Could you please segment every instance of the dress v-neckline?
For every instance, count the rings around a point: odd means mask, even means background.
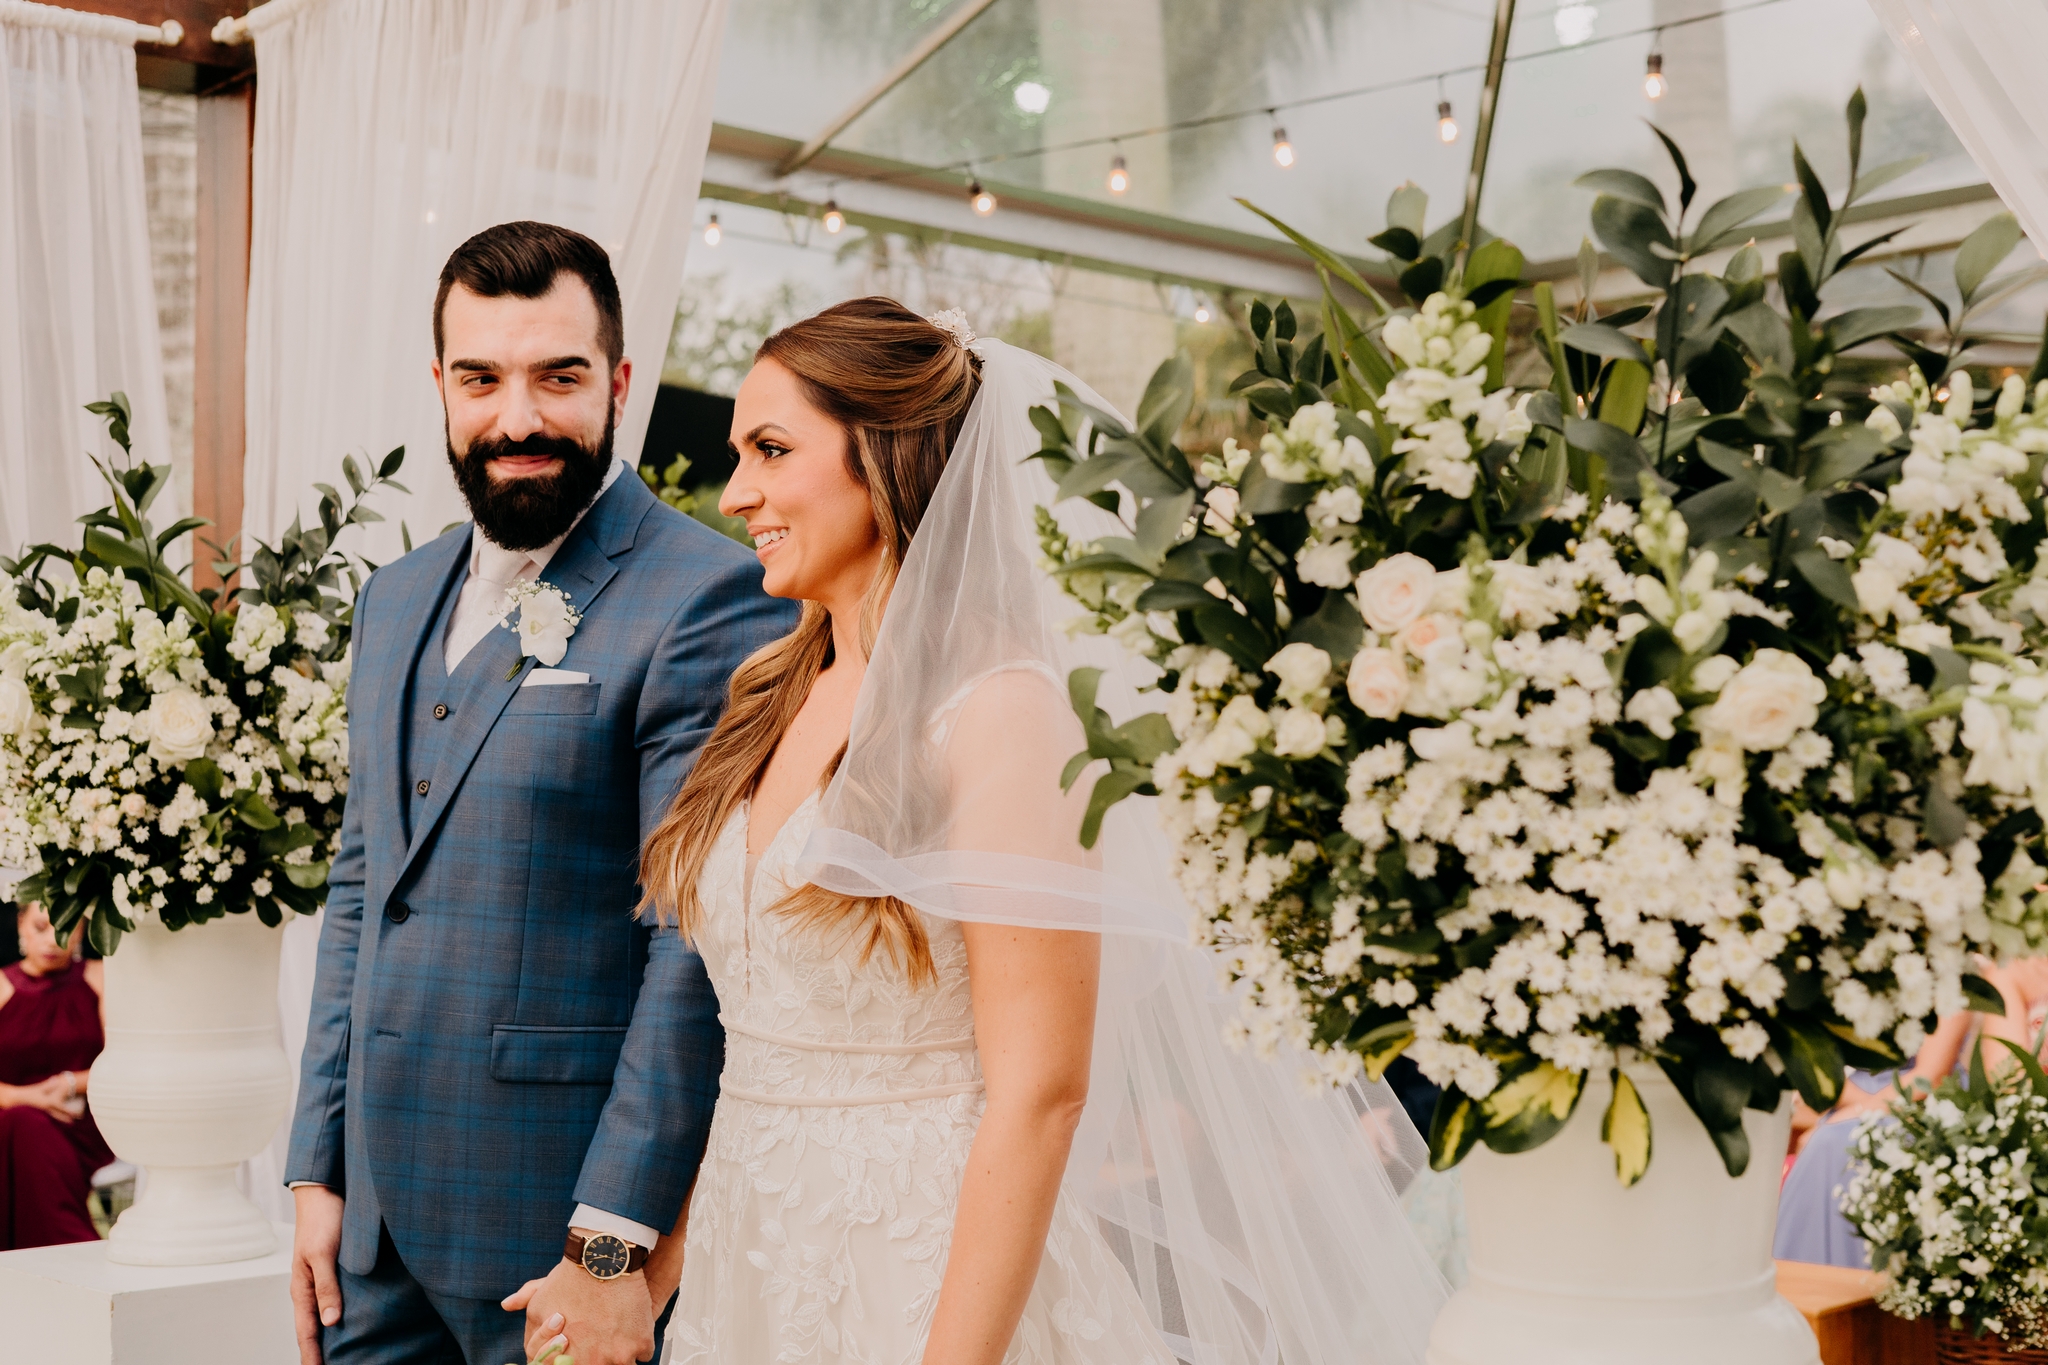
[[[743,913],[750,916],[754,899],[755,883],[760,872],[796,820],[811,804],[819,799],[819,792],[814,790],[787,815],[758,855],[752,854],[747,847],[751,833],[752,798],[744,798],[742,805],[742,857],[744,873],[743,894]]]

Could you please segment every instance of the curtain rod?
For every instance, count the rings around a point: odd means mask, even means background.
[[[270,0],[258,4],[242,17],[226,16],[218,20],[211,33],[212,40],[218,44],[232,46],[250,43],[262,33],[286,21],[309,4],[313,0]]]
[[[180,22],[170,18],[157,25],[147,25],[112,16],[91,13],[25,0],[0,0],[0,24],[51,29],[80,36],[103,38],[119,42],[175,46],[182,41],[185,30]]]

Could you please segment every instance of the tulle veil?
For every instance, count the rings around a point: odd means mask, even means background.
[[[1064,685],[1076,666],[1104,669],[1098,701],[1119,723],[1139,710],[1148,667],[1100,637],[1069,638],[1059,625],[1079,611],[1040,567],[1033,508],[1054,502],[1028,409],[1052,399],[1056,380],[1107,412],[1109,406],[1058,365],[995,340],[981,340],[982,386],[899,574],[857,704],[848,747],[797,869],[814,883],[851,895],[893,894],[934,917],[1102,933],[1104,958],[1090,1096],[1065,1179],[1066,1192],[1093,1214],[1169,1348],[1188,1365],[1402,1365],[1419,1361],[1448,1287],[1406,1220],[1398,1196],[1427,1162],[1422,1139],[1385,1085],[1357,1083],[1338,1091],[1306,1089],[1299,1066],[1231,1050],[1223,1034],[1236,1009],[1203,951],[1189,945],[1189,915],[1171,878],[1171,854],[1149,800],[1131,799],[1111,811],[1094,853],[1077,846],[1078,798],[1094,774],[1063,798],[1057,774],[1083,743]],[[1055,510],[1070,535],[1109,534],[1113,519],[1076,500]]]

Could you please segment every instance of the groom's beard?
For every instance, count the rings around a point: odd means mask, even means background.
[[[535,550],[561,538],[596,498],[612,462],[615,420],[609,410],[600,442],[593,449],[568,437],[539,434],[514,442],[503,438],[474,440],[467,452],[458,454],[449,442],[448,456],[453,474],[479,528],[495,544],[508,550]],[[563,466],[553,473],[497,480],[492,478],[487,465],[495,457],[536,455],[558,457]]]

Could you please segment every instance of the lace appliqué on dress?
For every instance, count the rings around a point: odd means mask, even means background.
[[[698,942],[729,1030],[721,1094],[690,1208],[682,1284],[663,1359],[671,1365],[750,1365],[837,1361],[852,1365],[919,1365],[940,1290],[962,1178],[983,1107],[963,937],[957,921],[925,918],[939,980],[935,987],[915,989],[894,961],[879,955],[862,964],[855,950],[769,912],[794,856],[818,819],[813,796],[778,831],[746,886],[745,811],[736,812],[706,863],[701,889],[706,918]],[[1006,1358],[1007,1365],[1170,1365],[1173,1358],[1151,1327],[1126,1272],[1087,1215],[1062,1193],[1033,1293]]]

